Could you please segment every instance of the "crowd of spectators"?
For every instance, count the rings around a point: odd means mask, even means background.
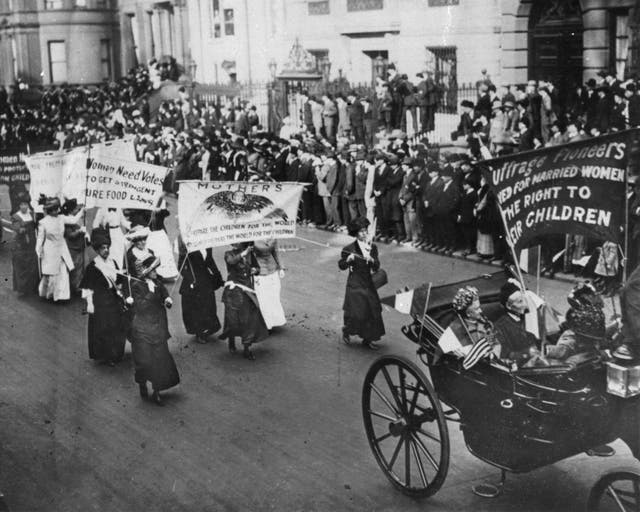
[[[19,95],[0,90],[0,142],[3,148],[26,143],[36,146],[51,145],[64,148],[132,135],[139,160],[166,166],[172,170],[165,186],[168,192],[176,192],[176,179],[244,180],[276,180],[312,183],[304,192],[299,221],[306,225],[345,232],[349,221],[364,214],[377,219],[377,239],[402,243],[426,250],[492,260],[508,258],[496,201],[482,177],[477,162],[484,158],[570,142],[640,125],[640,91],[633,80],[622,82],[607,71],[572,91],[561,91],[549,80],[531,81],[522,86],[496,87],[485,72],[479,81],[476,101],[461,101],[459,123],[447,148],[433,146],[427,136],[435,127],[435,110],[441,95],[431,73],[418,73],[414,85],[391,65],[386,82],[379,79],[374,96],[363,97],[352,90],[335,98],[326,93],[321,100],[300,91],[300,113],[291,113],[278,135],[264,131],[254,105],[237,101],[218,106],[198,101],[182,86],[175,98],[161,100],[153,109],[154,72],[138,67],[116,82],[93,87],[57,86],[45,89],[37,103],[29,105],[14,100]],[[553,256],[564,247],[564,236],[544,243],[544,268],[553,275]],[[578,238],[571,247],[576,261],[593,249],[590,241]]]

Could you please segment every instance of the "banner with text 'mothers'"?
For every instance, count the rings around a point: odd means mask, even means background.
[[[187,181],[179,183],[178,216],[181,236],[189,252],[207,248],[227,245],[239,242],[271,238],[291,238],[295,236],[297,211],[304,185],[295,183],[263,182],[222,182]]]
[[[622,244],[625,216],[626,172],[631,138],[638,135],[636,129],[559,146],[550,147],[482,162],[485,177],[496,196],[503,213],[508,233],[516,249],[523,249],[537,242],[534,238],[549,234],[577,234]]]

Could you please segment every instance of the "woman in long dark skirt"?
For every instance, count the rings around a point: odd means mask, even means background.
[[[15,233],[13,244],[12,256],[13,272],[13,288],[21,296],[34,293],[37,291],[39,276],[37,256],[35,250],[36,243],[35,220],[32,212],[30,209],[30,196],[24,191],[19,197],[19,209],[11,216],[12,224],[12,228]]]
[[[183,279],[179,291],[182,298],[182,312],[183,322],[187,333],[196,336],[197,343],[208,343],[208,337],[218,331],[221,327],[217,314],[215,291],[224,284],[221,274],[213,258],[211,247],[205,251],[195,251],[188,254],[184,244],[180,243],[179,265]]]
[[[124,354],[126,339],[126,319],[124,311],[124,298],[121,292],[121,288],[124,281],[122,275],[118,274],[119,270],[109,251],[110,245],[109,231],[97,228],[93,230],[91,244],[98,255],[89,264],[80,283],[80,290],[87,303],[87,311],[89,315],[88,328],[88,343],[89,355],[91,359],[102,361],[111,366],[122,360]]]
[[[170,337],[166,309],[172,307],[172,301],[155,270],[160,265],[160,261],[152,256],[139,263],[136,270],[139,277],[131,282],[131,291],[133,299],[132,310],[133,314],[129,337],[131,343],[135,370],[135,380],[139,385],[140,394],[143,399],[148,398],[147,382],[151,382],[152,390],[151,401],[158,405],[163,405],[159,392],[177,385],[181,381],[173,358],[168,348],[168,341]]]
[[[225,253],[225,258],[228,274],[222,298],[225,308],[224,330],[221,339],[228,339],[230,352],[236,352],[235,336],[240,336],[244,348],[243,355],[246,359],[253,360],[256,358],[251,350],[251,345],[262,340],[268,336],[268,331],[260,310],[258,302],[253,286],[253,276],[259,273],[259,267],[253,254],[251,245],[241,243],[232,245],[233,249]]]
[[[344,315],[344,325],[342,331],[342,340],[347,344],[351,344],[350,335],[357,335],[361,337],[363,345],[372,350],[378,350],[379,346],[375,343],[386,333],[381,315],[382,309],[379,297],[371,276],[380,266],[377,247],[368,242],[368,232],[369,220],[360,217],[349,224],[349,235],[356,237],[356,241],[343,248],[338,265],[341,270],[349,270],[343,307]]]

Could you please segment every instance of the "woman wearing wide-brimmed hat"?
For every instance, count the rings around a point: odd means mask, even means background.
[[[164,285],[158,277],[156,270],[160,263],[153,255],[144,260],[137,263],[136,278],[131,280],[132,312],[132,319],[128,337],[132,345],[132,351],[135,368],[135,380],[139,386],[140,393],[143,399],[148,398],[147,382],[151,383],[152,391],[151,400],[158,405],[163,405],[159,392],[177,385],[181,381],[173,358],[168,347],[168,340],[171,336],[168,329],[168,322],[166,308],[170,308],[173,303]]]
[[[17,197],[19,208],[11,217],[12,227],[15,234],[12,250],[13,278],[13,288],[20,295],[31,294],[37,292],[38,280],[38,262],[35,250],[36,240],[35,219],[30,207],[30,198],[28,193],[23,192]]]
[[[365,218],[360,217],[349,224],[349,234],[357,240],[343,248],[338,265],[341,270],[349,270],[343,307],[344,315],[344,325],[342,329],[342,340],[347,344],[351,344],[350,335],[359,335],[362,339],[362,344],[366,347],[373,350],[380,349],[376,343],[385,333],[380,300],[372,279],[372,273],[380,268],[377,246],[368,242],[368,233],[369,221]]]
[[[70,292],[69,271],[74,269],[74,265],[64,237],[65,225],[78,223],[83,212],[82,208],[73,216],[60,215],[60,200],[55,197],[46,199],[44,206],[45,217],[41,219],[38,225],[38,235],[35,249],[40,261],[40,266],[42,277],[39,287],[40,296],[47,299],[51,298],[55,301],[70,299]]]
[[[148,237],[150,233],[149,228],[138,225],[135,225],[126,235],[126,239],[131,243],[131,247],[127,250],[125,258],[126,264],[125,270],[133,277],[137,277],[136,270],[138,264],[151,256],[155,256],[153,252],[146,247]]]
[[[124,307],[124,298],[121,292],[121,288],[124,283],[124,279],[116,262],[110,255],[110,241],[109,231],[103,228],[97,228],[92,231],[91,244],[97,255],[87,266],[80,285],[82,296],[87,302],[86,310],[89,315],[88,328],[88,343],[89,355],[91,359],[102,361],[113,366],[123,358],[126,339],[126,325]]]

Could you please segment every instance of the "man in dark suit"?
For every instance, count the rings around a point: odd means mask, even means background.
[[[440,170],[438,164],[432,160],[427,163],[427,173],[423,182],[421,182],[422,200],[421,217],[423,228],[423,240],[422,248],[426,250],[433,248],[437,246],[437,231],[435,221],[434,205],[442,190],[444,184],[440,176]]]
[[[443,186],[433,205],[437,234],[437,247],[432,250],[438,252],[442,252],[447,255],[451,255],[455,249],[456,241],[456,226],[455,222],[460,200],[460,193],[453,181],[453,168],[450,164],[446,164],[441,171]]]
[[[597,88],[596,92],[598,97],[594,122],[594,127],[598,129],[600,134],[606,134],[610,128],[610,119],[612,104],[609,94],[609,88],[605,85],[604,85]]]
[[[431,71],[427,71],[425,79],[423,73],[418,73],[417,77],[422,79],[417,86],[418,93],[417,94],[420,111],[421,127],[421,132],[428,132],[435,129],[435,113],[438,101],[438,97],[439,89],[435,82]]]
[[[382,205],[384,212],[384,216],[387,221],[387,227],[388,233],[392,239],[398,242],[404,238],[403,215],[401,206],[399,202],[399,196],[402,185],[404,174],[400,164],[400,158],[396,155],[389,156],[389,171],[386,178],[386,190],[383,196]]]
[[[353,135],[357,144],[365,144],[364,112],[364,107],[361,101],[356,96],[355,92],[351,91],[347,97],[349,104],[349,118]]]
[[[628,104],[628,123],[630,128],[640,127],[640,94],[638,94],[635,84],[628,84],[626,87],[625,94]]]
[[[483,115],[490,120],[492,107],[491,106],[491,99],[489,93],[487,84],[480,84],[478,99],[475,108],[474,119],[478,119],[478,118]]]
[[[478,197],[473,185],[473,178],[469,176],[463,178],[462,188],[463,192],[461,198],[457,217],[457,221],[462,237],[464,245],[464,249],[463,256],[467,256],[476,252],[475,248],[476,234],[476,222],[474,210]]]
[[[402,111],[402,97],[400,89],[400,86],[402,82],[402,76],[398,73],[394,64],[390,64],[387,69],[388,77],[388,88],[391,100],[389,107],[390,107],[390,118],[391,128],[400,128],[401,115]]]
[[[373,194],[375,198],[375,215],[377,219],[377,234],[380,240],[387,242],[390,218],[385,217],[384,200],[387,189],[387,181],[390,169],[387,163],[387,158],[381,151],[375,154],[375,167],[373,183]]]
[[[622,332],[624,339],[624,344],[617,349],[613,355],[621,359],[631,360],[640,356],[640,265],[632,273],[622,289],[620,297],[622,314]]]

